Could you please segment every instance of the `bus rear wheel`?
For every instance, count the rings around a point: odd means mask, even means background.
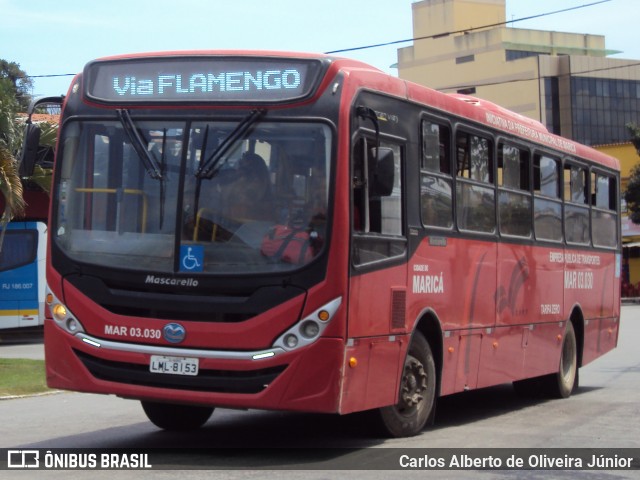
[[[198,428],[205,424],[212,414],[214,409],[213,407],[205,407],[164,403],[145,401],[141,401],[142,407],[149,420],[158,427],[165,430],[174,431],[182,431],[193,430]]]
[[[409,348],[403,369],[398,400],[398,404],[378,409],[383,429],[388,435],[395,437],[404,437],[416,435],[422,431],[428,421],[432,421],[435,410],[436,378],[436,370],[434,358],[429,344],[421,333],[416,332]]]
[[[577,341],[574,328],[570,320],[567,324],[563,341],[558,371],[554,373],[538,377],[515,381],[513,385],[516,392],[519,396],[528,397],[567,398],[578,389],[579,375],[577,354],[578,350],[577,345]]]
[[[568,320],[563,341],[559,367],[558,371],[554,374],[543,377],[543,389],[548,396],[556,398],[567,398],[577,389],[578,379],[577,341],[574,328],[571,322]]]

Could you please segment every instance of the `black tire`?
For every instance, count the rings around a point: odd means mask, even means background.
[[[556,373],[522,380],[513,382],[514,389],[519,396],[528,397],[537,397],[568,398],[571,394],[577,390],[579,382],[579,375],[577,355],[577,341],[574,328],[569,320],[566,327],[562,348],[558,370]]]
[[[185,431],[197,429],[206,423],[214,411],[214,407],[205,407],[152,402],[146,401],[141,401],[142,407],[149,420],[155,425],[165,430],[172,431]]]
[[[378,412],[384,433],[394,437],[404,437],[413,436],[421,432],[427,423],[433,421],[435,410],[436,384],[437,380],[435,363],[431,349],[427,341],[421,333],[415,332],[405,362],[402,375],[398,400],[396,405],[380,408]]]
[[[568,398],[577,388],[579,376],[577,355],[578,351],[576,335],[572,323],[568,320],[563,341],[558,371],[554,374],[543,377],[543,390],[549,396],[555,398]]]

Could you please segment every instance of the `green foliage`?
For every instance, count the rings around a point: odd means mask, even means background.
[[[28,179],[32,182],[38,185],[42,190],[48,194],[50,194],[51,189],[52,175],[52,169],[47,169],[43,168],[39,165],[35,165],[33,175]]]
[[[640,224],[640,164],[636,164],[631,171],[626,191],[624,193],[624,198],[627,204],[627,208],[629,213],[629,217],[633,223]],[[640,127],[634,124],[626,124],[627,128],[631,136],[631,141],[640,156]]]
[[[631,173],[624,196],[629,214],[629,218],[636,224],[640,224],[640,164],[636,164],[631,171]]]
[[[15,120],[16,118],[16,110],[17,104],[10,98],[2,98],[0,95],[0,144],[7,148],[13,152],[16,141],[16,137],[18,136],[18,131]]]
[[[640,127],[633,123],[629,123],[625,125],[631,136],[631,141],[637,152],[640,156]]]
[[[0,59],[0,99],[9,96],[15,100],[22,111],[26,111],[30,100],[30,91],[33,86],[33,82],[21,68],[18,63]]]
[[[20,69],[18,64],[0,59],[0,193],[4,201],[4,210],[0,217],[0,251],[2,246],[6,224],[15,217],[23,214],[26,206],[23,197],[23,186],[18,174],[18,168],[15,156],[22,143],[23,129],[17,122],[17,114],[23,102],[29,103],[28,90],[31,86],[31,81],[25,78],[26,74]]]

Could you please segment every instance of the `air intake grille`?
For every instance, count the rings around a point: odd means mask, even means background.
[[[402,290],[392,290],[391,294],[392,296],[391,300],[392,304],[392,310],[391,329],[405,329],[406,307],[406,290]]]

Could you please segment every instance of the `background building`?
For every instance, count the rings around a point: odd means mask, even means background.
[[[412,4],[414,45],[397,50],[399,77],[448,93],[464,93],[491,101],[518,113],[542,122],[552,132],[605,151],[620,160],[623,192],[631,168],[640,158],[629,140],[628,123],[640,124],[640,60],[627,60],[607,57],[618,52],[606,50],[604,36],[513,28],[506,24],[506,0],[422,0]],[[630,282],[640,283],[640,247],[625,248],[625,256],[629,261]],[[623,218],[623,242],[640,246],[640,226],[629,225]]]

